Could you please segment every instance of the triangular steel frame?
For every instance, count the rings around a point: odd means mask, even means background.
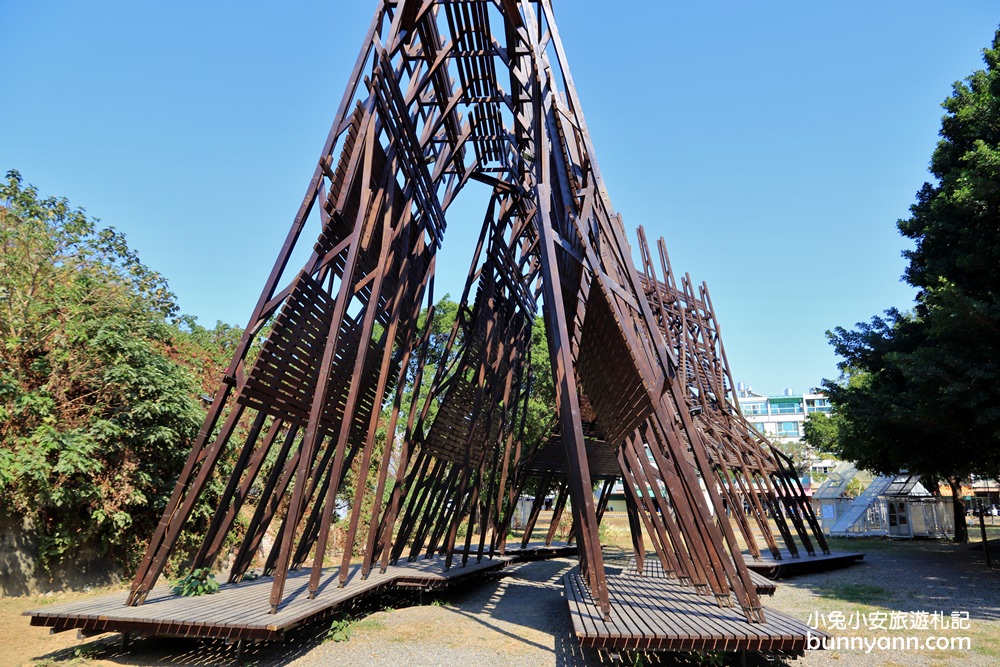
[[[739,514],[735,522],[753,556],[759,556],[753,522],[776,558],[780,553],[766,518],[776,510],[786,544],[795,544],[779,507],[797,507],[795,529],[811,553],[809,507],[785,464],[731,407],[731,384],[707,291],[698,299],[686,280],[679,290],[662,250],[664,281],[659,280],[640,230],[644,267],[636,269],[622,221],[606,191],[549,0],[389,0],[380,2],[303,200],[133,583],[127,604],[141,604],[158,579],[219,465],[232,465],[192,565],[207,568],[231,548],[230,580],[242,578],[270,538],[262,569],[273,577],[270,608],[278,610],[289,570],[311,566],[310,595],[316,595],[331,539],[341,543],[340,582],[345,585],[353,554],[360,554],[363,576],[394,561],[445,553],[445,565],[502,552],[519,497],[533,484],[539,498],[558,488],[555,520],[568,503],[582,572],[600,609],[608,614],[611,605],[597,527],[614,482],[623,479],[640,572],[644,526],[665,571],[728,605],[739,604],[750,623],[765,620],[727,511]],[[420,313],[434,308],[434,264],[451,204],[471,179],[491,186],[492,193],[457,320],[434,378],[422,377],[432,336]],[[546,329],[559,418],[546,442],[531,447],[522,437],[531,382],[528,358],[539,299]],[[299,271],[289,266],[294,252],[312,241],[314,249]],[[350,475],[362,482],[343,508],[337,501]],[[314,242],[303,232],[312,224],[319,230]],[[345,512],[335,536],[330,526]]]

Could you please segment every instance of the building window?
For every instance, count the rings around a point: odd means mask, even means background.
[[[759,433],[763,434],[765,433],[765,424],[761,422],[759,422],[754,424],[754,426]]]
[[[778,435],[784,437],[797,437],[799,434],[799,426],[798,422],[779,422],[777,432]]]
[[[793,402],[771,402],[771,414],[793,414],[802,413],[802,405],[801,401],[797,401]]]
[[[766,403],[760,402],[762,403],[750,403],[741,405],[741,408],[744,415],[766,415],[767,413]]]
[[[828,399],[822,398],[824,399],[806,399],[806,409],[808,413],[819,412],[830,412],[831,407]]]

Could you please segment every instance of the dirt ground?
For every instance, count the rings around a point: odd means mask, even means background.
[[[303,667],[336,664],[408,664],[413,665],[469,663],[479,665],[599,664],[602,658],[593,652],[584,653],[575,641],[562,589],[562,577],[577,566],[574,558],[520,564],[506,569],[501,577],[444,594],[385,598],[371,603],[366,609],[356,610],[344,623],[350,638],[340,642],[331,638],[331,622],[298,630],[286,643],[250,646],[242,657],[243,664]],[[90,639],[77,639],[74,631],[49,636],[47,629],[31,627],[21,612],[41,606],[40,602],[80,599],[81,593],[27,598],[0,599],[0,666],[79,665],[106,667],[129,665],[232,665],[237,663],[236,648],[223,642],[173,639],[136,640],[128,647],[123,647],[119,634]]]
[[[571,558],[508,567],[503,577],[437,597],[425,594],[422,606],[408,606],[408,600],[383,600],[339,624],[341,642],[331,640],[330,623],[299,630],[286,643],[249,647],[243,657],[243,664],[306,667],[334,664],[395,664],[560,665],[646,664],[663,660],[663,656],[648,655],[638,664],[633,656],[582,651],[574,640],[560,578],[576,565]],[[780,581],[776,596],[762,599],[766,606],[799,618],[827,622],[833,612],[856,618],[895,612],[899,614],[968,612],[969,629],[937,632],[940,636],[969,636],[971,647],[954,650],[850,650],[812,651],[790,664],[800,667],[827,665],[992,665],[1000,661],[1000,539],[991,539],[994,569],[986,570],[981,544],[959,545],[933,541],[833,540],[833,549],[865,552],[863,563],[836,571],[806,575]],[[101,667],[236,664],[236,648],[220,642],[170,639],[140,639],[123,648],[117,634],[79,640],[73,631],[51,635],[46,628],[31,627],[23,611],[104,591],[0,599],[0,666],[88,666]],[[873,637],[882,632],[863,628],[832,631],[835,635]],[[609,567],[627,552],[611,547]],[[934,632],[898,631],[891,635],[912,634],[923,640]],[[991,529],[991,537],[1000,537],[1000,525]]]

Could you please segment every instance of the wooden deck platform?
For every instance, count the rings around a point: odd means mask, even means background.
[[[157,586],[149,595],[143,605],[132,607],[125,605],[127,590],[70,603],[57,604],[25,612],[31,619],[31,625],[51,627],[53,632],[77,629],[89,635],[111,632],[151,636],[172,636],[261,641],[280,640],[291,629],[329,616],[347,603],[395,588],[433,590],[454,584],[466,578],[502,568],[514,560],[508,557],[471,561],[463,568],[458,557],[449,570],[444,571],[443,558],[436,557],[389,567],[383,575],[376,570],[365,580],[360,579],[360,566],[353,567],[345,587],[338,587],[337,570],[329,569],[324,572],[317,596],[310,600],[308,596],[309,569],[291,572],[286,583],[285,597],[276,614],[270,614],[269,598],[272,579],[267,577],[237,584],[224,584],[216,594],[196,597],[174,596],[167,586]]]
[[[541,542],[530,542],[524,549],[519,546],[508,546],[505,551],[505,556],[512,558],[517,562],[522,562],[565,557],[575,557],[578,553],[577,544],[568,544],[560,542],[554,542],[549,545]]]
[[[720,608],[713,597],[698,595],[692,587],[684,586],[673,579],[619,575],[607,578],[612,610],[609,621],[605,621],[583,580],[578,574],[567,574],[564,581],[575,634],[583,646],[617,649],[687,651],[709,650],[730,652],[743,651],[761,651],[797,655],[805,650],[807,632],[819,637],[823,633],[811,629],[804,623],[769,609],[765,609],[766,623],[748,623],[739,607]]]
[[[622,576],[637,576],[659,578],[670,578],[665,575],[662,565],[657,558],[646,558],[644,562],[644,570],[641,575],[637,572],[634,558],[622,572]],[[758,595],[764,595],[773,596],[777,587],[774,581],[750,569],[750,576]]]
[[[819,553],[815,556],[801,555],[795,558],[786,550],[782,550],[782,559],[778,560],[773,558],[766,552],[762,554],[760,560],[753,560],[751,556],[745,555],[745,564],[751,571],[756,572],[770,579],[779,579],[785,577],[846,567],[861,561],[864,557],[864,553],[856,552],[832,552],[828,554]]]

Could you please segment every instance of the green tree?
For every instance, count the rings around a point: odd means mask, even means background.
[[[838,415],[815,412],[807,415],[803,427],[803,441],[819,452],[836,454],[839,441],[839,420]]]
[[[178,309],[163,277],[143,265],[116,230],[99,228],[81,209],[72,209],[65,199],[39,197],[36,187],[23,187],[20,175],[10,171],[0,187],[0,487],[5,499],[0,512],[27,522],[40,538],[40,565],[50,570],[82,544],[94,545],[126,567],[137,557],[156,523],[204,414],[196,398],[199,390],[193,375],[169,358],[180,332],[170,319]]]
[[[787,456],[791,459],[795,472],[800,476],[804,475],[809,472],[812,465],[817,459],[814,449],[804,440],[797,441],[778,436],[771,438],[773,444]]]
[[[983,51],[986,68],[955,84],[952,95],[945,101],[940,140],[932,156],[930,170],[936,182],[923,184],[909,218],[897,223],[902,234],[916,243],[914,249],[904,253],[910,262],[903,278],[919,290],[912,314],[892,310],[851,331],[839,327],[828,335],[841,358],[845,381],[824,383],[840,416],[838,455],[857,461],[875,472],[892,472],[900,469],[948,480],[955,500],[956,541],[968,540],[959,484],[971,474],[992,475],[1000,468],[1000,274],[1000,116],[1000,30],[990,48]]]
[[[525,442],[529,445],[535,445],[549,436],[556,423],[555,390],[549,353],[548,338],[543,317],[540,313],[533,321],[532,336],[529,364],[531,379],[527,418],[525,426]]]

